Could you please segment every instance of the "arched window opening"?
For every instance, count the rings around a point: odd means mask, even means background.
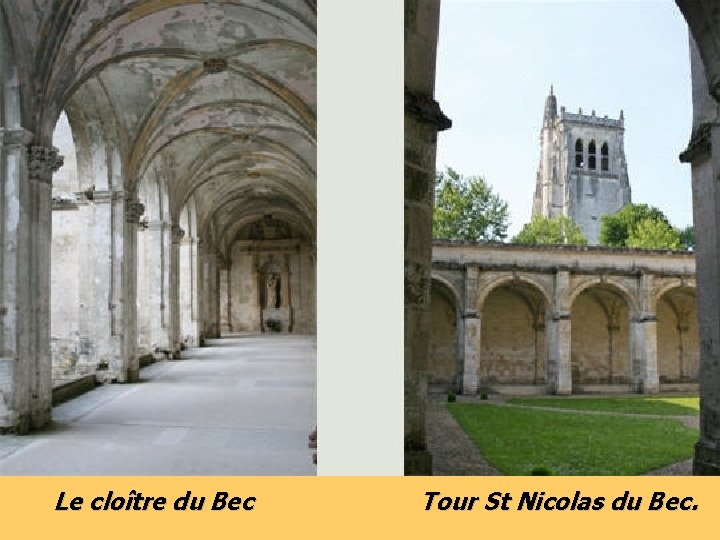
[[[594,170],[596,169],[596,145],[594,140],[591,140],[588,147],[588,152],[589,156],[588,159],[589,169]]]
[[[609,148],[607,142],[604,142],[601,148],[601,171],[609,171]]]
[[[578,169],[584,167],[584,162],[583,143],[582,139],[577,139],[575,146],[575,153],[576,151],[575,159],[575,165]]]

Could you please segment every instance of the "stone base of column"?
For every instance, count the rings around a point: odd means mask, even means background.
[[[29,418],[29,430],[39,430],[51,424],[52,418],[51,405],[46,407],[40,408],[32,412]]]
[[[6,409],[0,417],[0,434],[23,434],[29,431],[31,423],[29,414],[18,415],[9,410]]]
[[[406,450],[404,454],[405,458],[405,469],[404,474],[407,476],[428,476],[432,475],[432,455],[426,450],[414,450],[410,451]]]
[[[658,394],[660,391],[659,384],[646,382],[645,380],[640,383],[639,393],[647,395]]]
[[[701,440],[695,444],[695,453],[693,463],[693,475],[708,476],[720,476],[720,448],[717,446],[711,446]]]
[[[124,382],[129,383],[134,383],[139,381],[140,379],[139,372],[139,368],[128,368],[126,377]]]

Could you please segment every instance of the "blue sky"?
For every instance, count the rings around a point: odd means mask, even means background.
[[[539,152],[539,135],[545,98],[552,83],[560,106],[574,113],[582,106],[583,112],[617,118],[622,108],[625,115],[625,147],[633,201],[660,207],[677,227],[692,223],[692,204],[689,166],[678,162],[678,155],[689,142],[692,109],[687,25],[672,1],[614,2],[605,1],[525,2],[466,2],[443,0],[437,61],[436,98],[447,115],[453,120],[453,129],[439,134],[437,168],[449,166],[466,175],[483,175],[509,204],[511,215],[510,237],[529,221]]]

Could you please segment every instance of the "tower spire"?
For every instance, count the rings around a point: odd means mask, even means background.
[[[554,95],[554,89],[551,83],[550,89],[550,93],[546,99],[544,114],[544,123],[549,123],[550,125],[557,116],[557,101]]]

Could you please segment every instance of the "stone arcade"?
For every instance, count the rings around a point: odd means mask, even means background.
[[[425,445],[425,409],[430,365],[432,261],[431,216],[437,133],[451,126],[433,98],[440,1],[436,0],[405,0],[405,459],[406,474],[428,474],[431,470],[431,457]],[[692,169],[694,218],[697,232],[696,252],[697,307],[699,339],[699,383],[701,400],[700,437],[695,449],[694,474],[720,474],[720,300],[720,191],[717,180],[720,176],[720,131],[720,4],[715,0],[675,0],[689,27],[693,98],[693,129],[688,147],[681,155],[681,160],[690,164]],[[661,314],[656,323],[642,321],[642,310],[659,296],[648,292],[652,287],[647,281],[649,273],[641,270],[634,300],[617,280],[608,273],[606,283],[596,285],[598,297],[606,307],[618,300],[630,323],[645,330],[633,332],[632,345],[635,352],[632,368],[645,366],[647,373],[633,381],[662,382],[658,375],[649,372],[653,329],[656,335]],[[551,373],[547,380],[565,390],[572,389],[572,359],[568,362],[570,351],[558,348],[564,325],[572,324],[567,315],[572,306],[566,293],[543,299],[541,286],[530,285],[520,277],[520,268],[517,281],[510,275],[508,283],[518,290],[517,298],[533,302],[544,299],[546,310],[555,310],[556,317],[549,319],[558,332],[549,334],[548,351],[557,350],[556,358],[548,357],[548,361],[565,370]],[[573,284],[569,272],[561,266],[545,277],[557,281],[566,292]],[[456,309],[472,316],[473,294],[455,297]],[[465,282],[472,288],[475,275],[479,278],[481,261],[463,266],[471,274]],[[637,345],[643,337],[648,346],[645,350],[646,361],[638,361]],[[474,332],[466,317],[465,340]],[[600,377],[609,378],[609,369],[593,371]],[[623,332],[623,324],[612,323],[613,333]],[[681,276],[673,276],[679,286],[684,289]]]
[[[431,294],[431,340],[427,383],[436,389],[457,391],[467,394],[490,391],[515,393],[630,392],[653,393],[676,390],[696,390],[699,352],[695,314],[695,262],[691,253],[573,246],[535,246],[434,242]]]
[[[6,0],[0,4],[0,268],[3,286],[0,313],[0,430],[20,432],[43,427],[51,420],[52,383],[85,374],[96,374],[99,381],[137,381],[140,356],[176,357],[184,347],[198,345],[227,331],[315,333],[316,123],[316,9],[314,0],[260,2],[241,0],[199,2],[194,0],[44,1]]]

